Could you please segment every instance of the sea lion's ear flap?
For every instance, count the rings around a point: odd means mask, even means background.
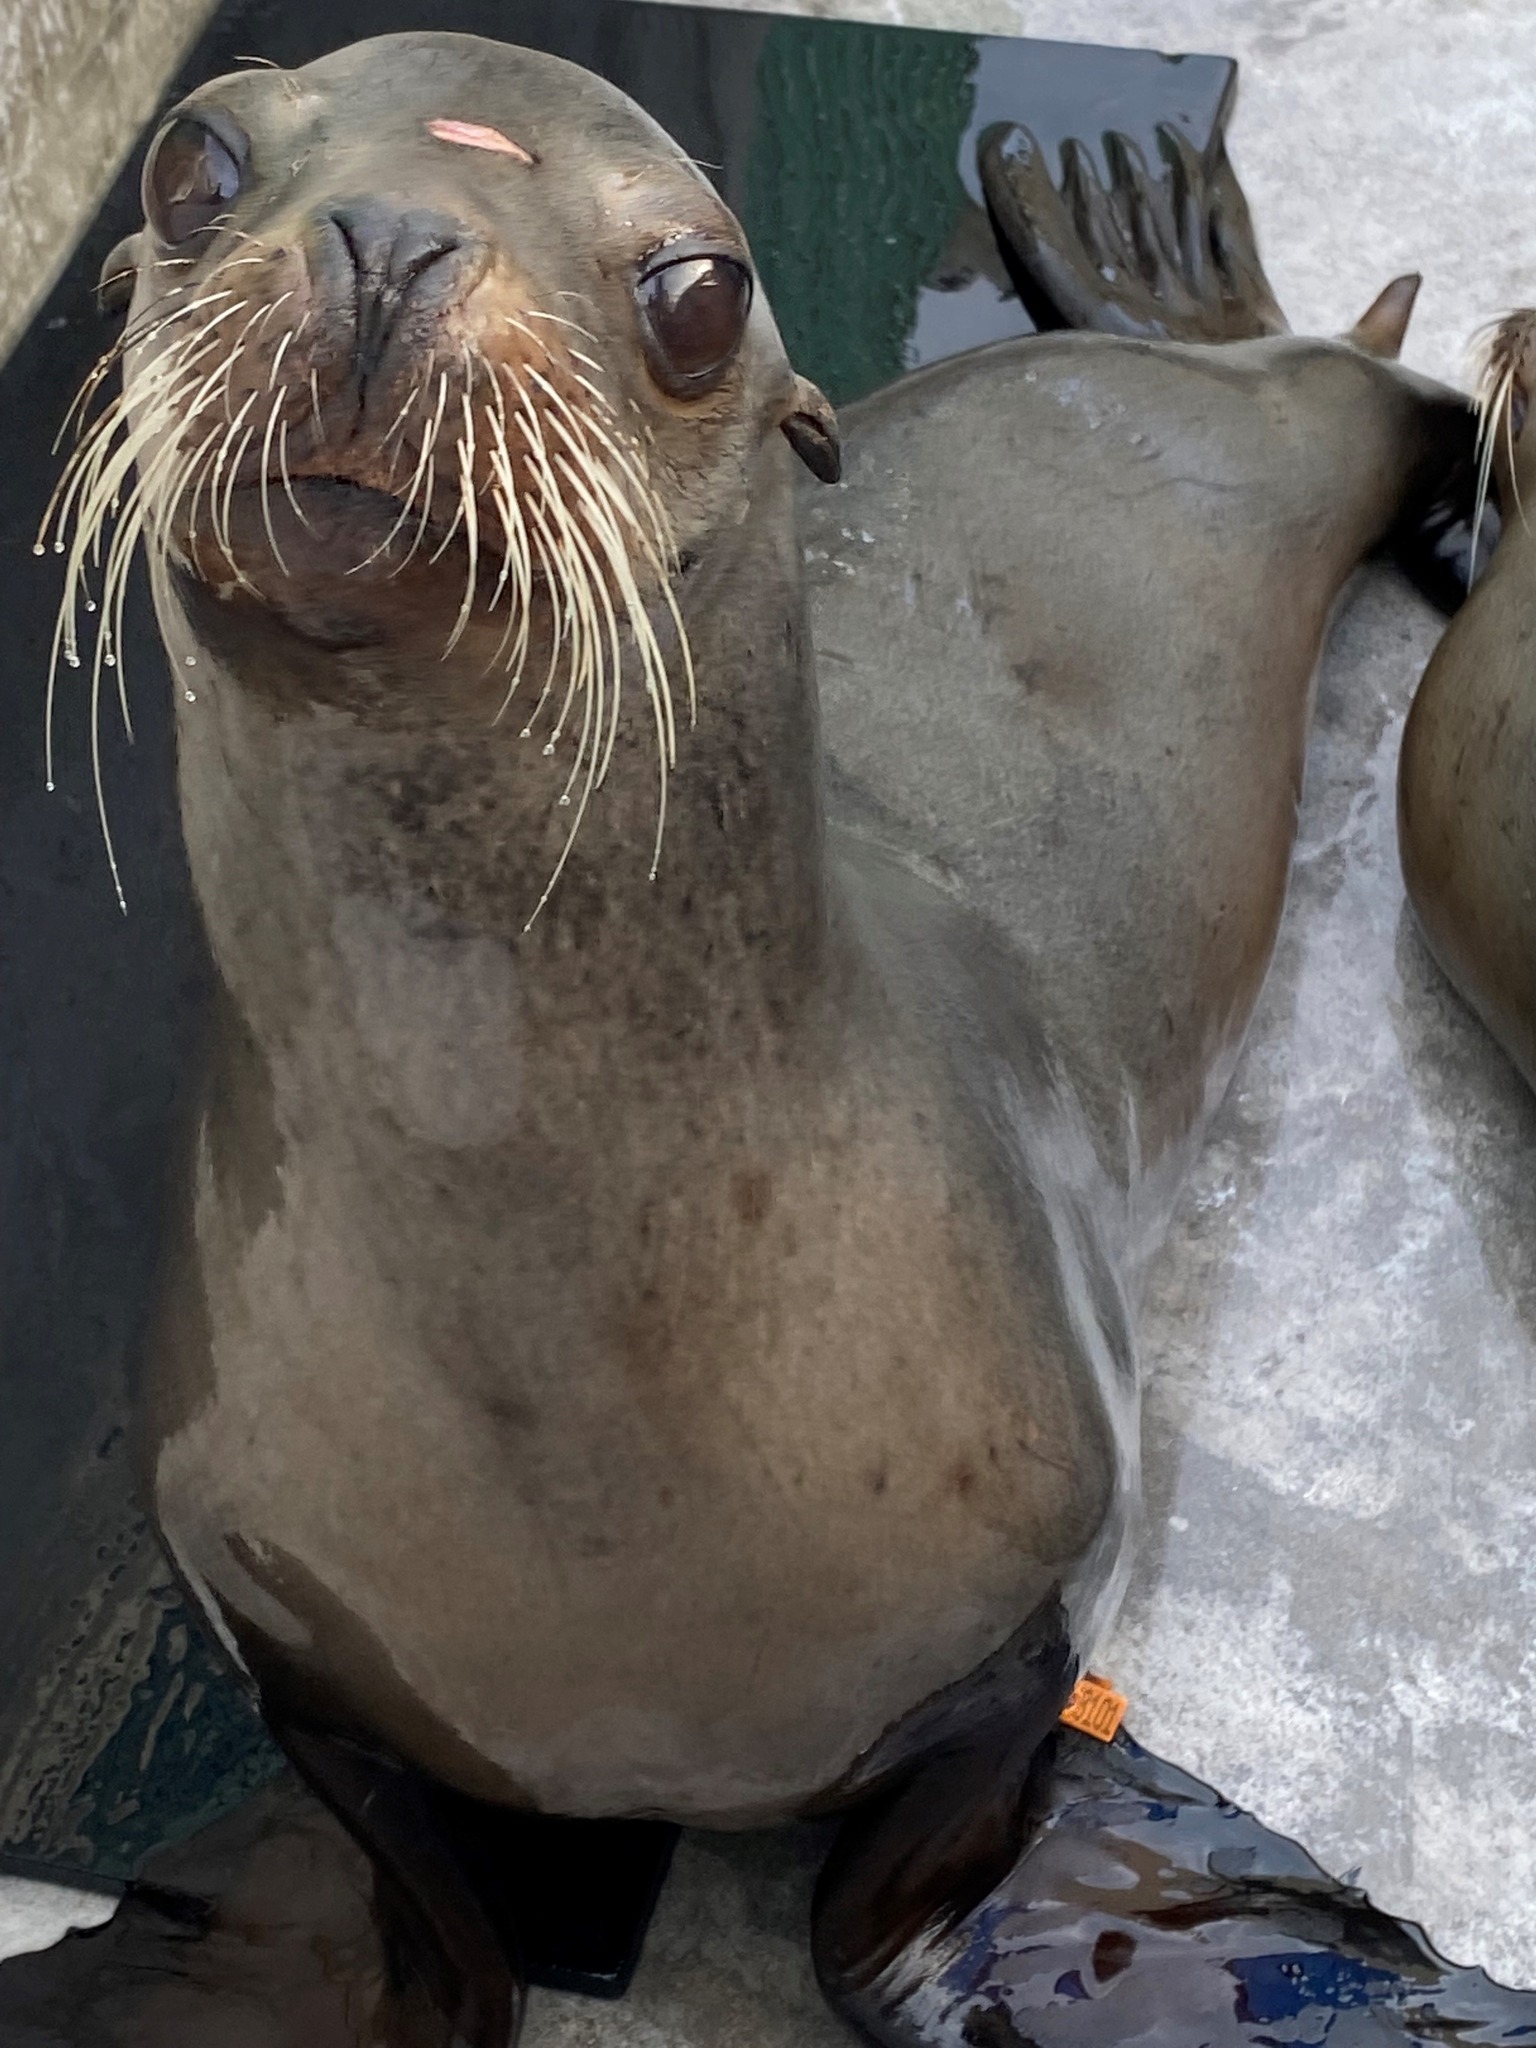
[[[1399,356],[1422,280],[1420,274],[1408,274],[1396,279],[1383,290],[1345,339],[1363,352],[1386,361],[1395,361]]]
[[[781,422],[781,429],[795,452],[815,476],[823,483],[837,483],[841,474],[841,441],[834,409],[818,388],[802,377],[796,377],[792,409]]]
[[[95,294],[98,311],[106,317],[126,310],[134,292],[139,256],[139,236],[135,234],[123,238],[111,251],[105,261],[97,283]]]

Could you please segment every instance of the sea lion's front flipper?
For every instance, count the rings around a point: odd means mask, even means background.
[[[522,1963],[514,1935],[494,1920],[438,1792],[418,1772],[349,1741],[292,1727],[274,1729],[298,1770],[372,1860],[375,1878],[374,1904],[385,1955],[388,1981],[374,2019],[374,2038],[392,2048],[438,2048],[438,2016],[450,2024],[442,2048],[510,2048],[520,2029],[524,1996]]]
[[[1147,338],[1223,342],[1286,332],[1286,324],[1261,266],[1248,208],[1220,136],[1203,157],[1171,123],[1156,130],[1162,173],[1155,177],[1137,144],[1121,134],[1104,136],[1107,190],[1085,145],[1073,139],[1063,144],[1061,189],[1053,183],[1043,149],[1026,127],[1001,122],[984,131],[978,146],[979,173],[994,226],[1027,308],[1041,327],[1072,327]]]
[[[1299,1847],[1123,1735],[1107,1745],[1062,1729],[1039,1757],[1020,1815],[1027,1842],[1008,1876],[962,1913],[935,1917],[895,1955],[876,1955],[874,1971],[845,1970],[827,1988],[844,2014],[887,2048],[1093,2048],[1104,2042],[1154,2039],[1164,2048],[1258,2048],[1262,2043],[1320,2041],[1338,2021],[1360,2048],[1454,2038],[1509,2045],[1536,2034],[1536,1991],[1505,1990],[1480,1971],[1447,1965],[1418,1929],[1373,1907],[1362,1892],[1334,1881]]]
[[[525,1981],[599,1997],[619,1997],[629,1986],[676,1843],[678,1827],[659,1821],[572,1818],[519,1811],[466,1796],[348,1741],[285,1730],[281,1738],[303,1775],[375,1862],[379,1922],[398,1985],[418,1977],[440,2010],[455,2016],[467,2048],[499,2048],[516,2033]]]
[[[97,2048],[509,2048],[523,2003],[513,1955],[523,1952],[530,1982],[610,1998],[626,1990],[679,1830],[665,1823],[566,1819],[507,1811],[445,1791],[349,1745],[289,1735],[329,1806],[346,1807],[345,1825],[287,1773],[228,1815],[155,1857],[106,1924],[0,1965],[0,2042]]]
[[[53,1948],[0,1963],[0,2041],[86,2048],[363,2048],[385,1973],[373,1919],[368,1863],[331,1819],[286,1775],[193,1838],[155,1855],[146,1882],[131,1885],[113,1918],[98,1928],[68,1935]],[[410,2048],[446,2048],[447,2030],[415,2036]]]

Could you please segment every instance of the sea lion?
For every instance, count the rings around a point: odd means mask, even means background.
[[[1102,139],[1110,179],[1105,187],[1089,151],[1074,140],[1064,144],[1059,192],[1039,142],[1023,124],[999,121],[983,133],[978,143],[978,175],[1007,269],[1040,331],[1068,328],[1139,337],[1207,341],[1247,339],[1290,331],[1260,261],[1252,219],[1219,125],[1203,154],[1176,123],[1161,123],[1154,133],[1163,176],[1153,177],[1136,142],[1113,132]],[[1387,539],[1393,558],[1422,594],[1446,614],[1455,614],[1486,566],[1498,541],[1502,516],[1496,494],[1476,507],[1476,450],[1470,441],[1451,455],[1434,490],[1413,497]],[[1419,280],[1404,276],[1389,287],[1354,334],[1358,346],[1392,350],[1395,324],[1412,305]]]
[[[836,2005],[875,2040],[915,2044],[1035,2038],[1010,1953],[1063,1746],[1051,1731],[1118,1587],[1136,1488],[1135,1284],[1259,992],[1284,894],[1313,674],[1334,600],[1354,566],[1465,451],[1465,404],[1391,362],[1412,294],[1391,287],[1350,341],[1183,342],[1076,334],[980,351],[856,409],[848,488],[826,502],[870,555],[818,596],[833,747],[823,770],[793,462],[831,483],[842,459],[831,408],[787,363],[740,230],[696,168],[623,96],[557,60],[465,38],[419,34],[363,44],[301,70],[214,81],[176,109],[147,161],[120,415],[86,444],[60,502],[82,513],[70,574],[135,462],[124,532],[144,526],[179,705],[181,809],[219,986],[136,1417],[148,1499],[188,1589],[255,1686],[274,1732],[374,1863],[385,1959],[370,2038],[502,2046],[516,2033],[523,1971],[504,1875],[530,1813],[729,1826],[847,1812],[815,1909],[816,1964]],[[1127,2003],[1214,2038],[1203,1923],[1148,1883],[1133,1902],[1169,1940],[1108,1928],[1092,1952]],[[1366,1931],[1372,2011],[1403,2033],[1396,1937],[1379,1915]],[[108,552],[93,686],[102,687],[124,557]],[[1306,1951],[1334,1963],[1361,1952],[1324,1912]],[[1228,1972],[1228,2035],[1271,2022]],[[1274,1887],[1236,1913],[1276,1955]],[[1215,237],[1216,199],[1179,227],[1181,261]],[[1533,2006],[1488,1988],[1500,2023]]]
[[[1493,559],[1463,610],[1447,628],[1414,697],[1404,732],[1398,779],[1399,841],[1407,892],[1429,951],[1531,1085],[1536,1087],[1536,682],[1529,645],[1536,618],[1536,548],[1526,510],[1536,504],[1536,440],[1527,429],[1536,362],[1536,312],[1521,309],[1500,322],[1487,345],[1480,389],[1483,455],[1480,513],[1495,483],[1507,515]]]

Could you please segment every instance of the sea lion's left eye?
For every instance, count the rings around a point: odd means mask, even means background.
[[[141,187],[146,217],[162,241],[174,246],[215,225],[239,194],[244,170],[235,150],[205,122],[185,116],[172,122],[158,139],[146,163]]]
[[[653,374],[665,390],[679,397],[698,395],[712,388],[726,372],[740,345],[752,299],[752,274],[746,265],[729,257],[711,255],[684,257],[656,265],[642,277],[638,290],[648,361]]]

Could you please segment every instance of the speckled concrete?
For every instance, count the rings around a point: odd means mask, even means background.
[[[1439,624],[1388,571],[1359,582],[1325,664],[1296,875],[1278,961],[1243,1062],[1154,1283],[1146,1324],[1148,1537],[1122,1620],[1101,1661],[1133,1695],[1136,1732],[1361,1878],[1382,1904],[1423,1919],[1449,1954],[1521,1983],[1536,1983],[1536,1688],[1531,1684],[1536,1625],[1536,1104],[1434,973],[1406,921],[1393,841],[1392,787],[1402,716]],[[1270,273],[1298,328],[1340,328],[1395,270],[1424,268],[1428,281],[1409,360],[1452,377],[1476,321],[1535,290],[1536,43],[1519,0],[929,0],[801,10],[1231,52],[1244,63],[1234,150],[1258,220]],[[815,2000],[803,1939],[818,1838],[810,1830],[774,1838],[685,1841],[634,1992],[621,2007],[536,1995],[529,2048],[813,2048],[848,2039]]]
[[[163,86],[210,11],[211,0],[6,0],[0,7],[0,361],[52,283],[119,164],[159,101]]]
[[[1395,769],[1404,711],[1439,624],[1388,571],[1362,577],[1325,664],[1295,876],[1279,956],[1237,1076],[1156,1275],[1144,1328],[1148,1542],[1106,1663],[1134,1698],[1138,1735],[1303,1840],[1326,1865],[1355,1867],[1378,1902],[1424,1921],[1447,1952],[1520,1984],[1536,1984],[1536,1540],[1536,1103],[1422,952],[1404,906],[1395,848]]]

